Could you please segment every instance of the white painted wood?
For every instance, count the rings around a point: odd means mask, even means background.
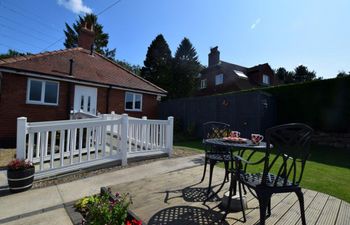
[[[51,134],[51,138],[50,153],[50,168],[53,169],[54,167],[54,163],[55,149],[56,135],[56,131],[52,131]]]
[[[17,118],[17,132],[16,151],[16,157],[19,159],[25,159],[26,157],[26,143],[27,125],[27,118],[25,117],[21,117]]]
[[[128,116],[127,114],[123,114],[122,116],[121,131],[121,152],[122,164],[123,166],[127,165],[127,145],[128,133],[129,125]]]
[[[82,156],[83,140],[83,136],[84,128],[79,128],[79,163],[83,162],[82,161]]]
[[[173,129],[174,121],[174,117],[170,116],[169,118],[168,116],[167,134],[167,138],[166,141],[169,158],[172,154],[173,148]]]
[[[24,158],[32,159],[33,163],[39,164],[39,169],[38,173],[45,174],[49,174],[46,170],[59,171],[66,171],[78,165],[94,161],[104,160],[108,158],[116,160],[117,159],[122,159],[122,165],[127,165],[127,161],[128,157],[134,157],[148,155],[160,154],[169,151],[172,147],[172,137],[168,137],[172,132],[172,124],[170,119],[165,121],[161,120],[147,120],[147,116],[141,119],[130,117],[126,114],[121,115],[113,114],[105,114],[98,118],[63,121],[55,121],[26,123],[25,128],[24,145],[28,146],[24,154]],[[55,138],[59,138],[58,143]],[[28,138],[25,137],[28,133]]]
[[[59,149],[60,153],[60,166],[63,167],[64,165],[64,148],[65,134],[65,130],[61,129],[60,132],[60,143],[59,147],[60,151]]]
[[[28,151],[27,158],[31,161],[33,161],[33,155],[34,151],[33,153],[34,141],[34,133],[29,133],[28,146]]]

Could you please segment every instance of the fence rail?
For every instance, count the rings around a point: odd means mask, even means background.
[[[173,117],[169,117],[168,120],[147,120],[146,116],[141,119],[133,118],[129,117],[125,114],[121,115],[111,114],[105,114],[98,118],[28,123],[26,117],[21,117],[17,119],[17,158],[31,160],[36,166],[36,177],[43,177],[69,171],[118,160],[121,160],[122,165],[126,165],[128,158],[163,153],[171,155],[172,151],[173,133]]]

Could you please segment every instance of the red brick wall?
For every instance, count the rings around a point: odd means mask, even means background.
[[[0,146],[14,146],[16,135],[16,123],[17,117],[26,116],[29,122],[55,120],[62,120],[69,119],[69,111],[67,106],[71,109],[73,109],[74,103],[74,84],[70,84],[67,82],[59,81],[59,102],[58,106],[53,106],[30,104],[26,104],[27,84],[27,76],[3,73],[3,77],[1,82],[0,109]],[[117,114],[127,113],[131,116],[137,117],[146,116],[150,118],[157,118],[157,103],[156,96],[152,95],[143,94],[142,112],[128,112],[124,110],[124,106],[125,92],[121,90],[110,89],[109,98],[109,105],[107,110],[107,97],[108,89],[106,88],[98,87],[97,106],[97,110],[101,113],[109,113],[114,110]],[[68,96],[70,93],[70,108],[67,104]]]

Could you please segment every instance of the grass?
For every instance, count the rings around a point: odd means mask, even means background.
[[[350,193],[349,189],[350,179],[350,149],[342,149],[320,146],[312,146],[309,160],[307,161],[301,184],[302,187],[325,193],[337,197],[350,203]],[[188,141],[178,142],[174,144],[176,146],[187,147],[188,150],[203,151],[203,147],[200,141]],[[256,161],[261,158],[264,154],[263,152],[258,152],[252,159],[251,161]],[[249,170],[250,172],[261,171],[263,166],[259,167],[255,166],[254,169]]]
[[[0,169],[3,168],[7,167],[8,163],[13,159],[15,158],[14,155],[15,157],[16,150],[14,149],[0,149]]]

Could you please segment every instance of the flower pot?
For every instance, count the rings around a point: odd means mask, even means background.
[[[9,187],[11,192],[15,193],[24,191],[30,189],[32,186],[34,178],[34,174],[35,170],[34,166],[26,169],[14,170],[8,169],[7,173],[8,183]]]

